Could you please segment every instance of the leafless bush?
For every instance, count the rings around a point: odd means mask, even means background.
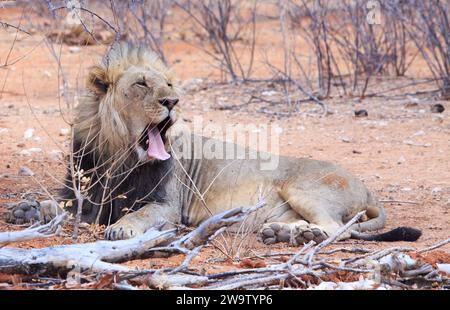
[[[304,38],[309,45],[314,54],[317,74],[317,86],[320,97],[328,97],[331,90],[331,84],[333,76],[333,63],[336,62],[330,45],[331,41],[327,21],[327,19],[332,12],[328,5],[319,0],[313,2],[305,0],[294,2],[293,0],[289,9],[289,15],[292,25],[292,29],[297,29],[299,33],[300,37]],[[297,54],[294,49],[291,54],[295,64],[303,74],[304,79],[307,81],[311,88],[313,87],[310,81],[310,75],[309,70],[305,70]]]
[[[430,70],[437,81],[443,97],[450,97],[450,21],[449,17],[450,13],[450,3],[447,1],[441,1],[411,0],[409,5],[412,5],[417,15],[417,19],[409,20],[407,15],[403,15],[403,20],[407,21],[411,26],[409,33],[411,37],[427,63]]]
[[[396,76],[404,76],[420,52],[414,53],[412,57],[408,57],[408,51],[413,45],[411,38],[409,34],[410,25],[416,17],[415,11],[414,7],[404,2],[400,2],[397,0],[382,0],[382,6],[385,17],[384,23],[385,39],[386,48],[392,56],[391,60],[389,64],[394,70]]]
[[[215,51],[211,51],[206,47],[201,48],[220,64],[220,69],[228,75],[233,82],[249,80],[252,72],[255,51],[256,37],[256,15],[258,0],[252,0],[251,9],[246,9],[243,1],[227,0],[220,1],[214,0],[188,0],[184,1],[174,0],[177,6],[183,10],[190,18],[195,26],[194,31],[196,30],[206,36],[206,41],[210,43]],[[238,52],[236,48],[236,43],[243,38],[244,34],[248,30],[250,30],[250,38],[244,53],[250,58],[245,66],[242,59],[243,55]]]
[[[115,22],[118,26],[119,31],[125,35],[129,41],[133,41],[143,43],[157,53],[164,62],[168,62],[164,51],[164,47],[166,32],[167,19],[170,13],[170,10],[173,4],[171,0],[135,0],[133,1],[111,1],[107,5],[112,10]]]
[[[412,10],[394,0],[377,1],[375,7],[370,5],[369,1],[357,0],[348,0],[337,2],[318,0],[289,0],[290,4],[288,9],[293,37],[299,37],[309,45],[315,65],[313,71],[318,83],[311,83],[311,68],[305,68],[297,52],[290,46],[292,62],[297,68],[296,72],[301,73],[303,83],[310,88],[315,89],[320,97],[327,98],[330,94],[333,86],[340,88],[344,94],[356,95],[363,97],[366,93],[371,79],[378,74],[387,73],[389,67],[393,67],[397,76],[404,76],[416,56],[408,57],[407,49],[411,40],[404,19],[399,16],[413,16]],[[376,9],[377,16],[371,16]],[[280,0],[281,4],[287,0]]]

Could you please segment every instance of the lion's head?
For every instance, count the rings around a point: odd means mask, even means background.
[[[156,54],[142,47],[137,47],[124,43],[116,43],[110,49],[101,63],[89,69],[87,84],[88,94],[77,110],[76,134],[88,140],[92,139],[97,150],[107,156],[121,154],[126,150],[134,150],[137,154],[140,161],[165,160],[169,158],[166,136],[167,130],[177,121],[179,95],[172,72],[166,67]]]

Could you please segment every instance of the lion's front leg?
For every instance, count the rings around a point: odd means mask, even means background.
[[[117,222],[106,229],[105,234],[106,239],[113,240],[117,240],[128,239],[144,233],[150,228],[164,224],[164,228],[170,228],[175,226],[179,221],[179,215],[176,209],[166,204],[151,203],[132,213],[126,215]]]

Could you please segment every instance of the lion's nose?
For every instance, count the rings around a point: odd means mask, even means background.
[[[162,105],[166,107],[170,110],[179,102],[179,100],[178,98],[172,99],[167,98],[163,99],[160,99],[159,102]]]

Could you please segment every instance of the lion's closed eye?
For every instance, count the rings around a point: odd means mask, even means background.
[[[140,79],[142,80],[139,80],[133,84],[141,87],[149,88],[149,86],[146,81],[145,79]]]

